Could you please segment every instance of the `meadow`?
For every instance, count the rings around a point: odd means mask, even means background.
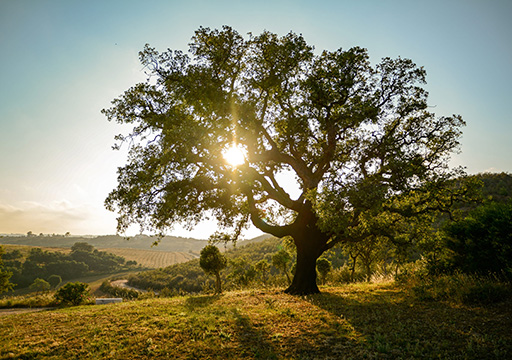
[[[412,297],[392,283],[378,284],[355,284],[333,287],[323,287],[321,294],[298,297],[287,295],[276,289],[233,291],[218,295],[191,295],[168,298],[152,298],[109,305],[91,305],[47,310],[39,312],[3,316],[0,321],[0,358],[35,359],[155,359],[362,359],[503,359],[512,357],[512,300],[508,300],[488,306],[466,306],[443,301],[422,301]]]

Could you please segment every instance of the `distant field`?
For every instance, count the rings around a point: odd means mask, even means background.
[[[177,263],[181,263],[195,258],[198,256],[191,253],[185,252],[172,252],[152,250],[148,250],[124,248],[99,248],[98,250],[112,253],[116,255],[124,257],[127,261],[132,260],[136,261],[141,266],[149,268],[157,268],[169,266]],[[24,256],[28,256],[30,250],[34,246],[18,245],[1,245],[7,253],[14,250],[19,250]],[[67,253],[71,252],[70,248],[46,247],[41,247],[45,251]]]
[[[171,252],[151,250],[146,250],[123,248],[107,248],[98,250],[106,251],[125,258],[127,260],[134,260],[143,267],[154,268],[166,267],[174,264],[188,261],[197,257],[197,256],[190,253],[182,252]]]

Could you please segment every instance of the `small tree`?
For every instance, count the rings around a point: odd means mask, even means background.
[[[221,254],[219,250],[216,246],[212,245],[207,245],[201,250],[200,257],[200,265],[203,270],[208,274],[216,276],[216,293],[221,293],[222,291],[220,273],[227,265],[227,260],[225,256]]]
[[[270,267],[270,266],[266,259],[262,259],[255,264],[255,270],[260,274],[262,283],[265,285],[266,285],[267,281],[267,274]]]
[[[332,265],[330,261],[324,258],[319,258],[321,259],[318,259],[316,264],[318,272],[320,273],[320,275],[322,283],[325,283],[327,275],[331,271],[332,267]]]
[[[45,280],[40,278],[36,278],[33,283],[29,286],[30,289],[34,291],[41,292],[50,290],[51,286],[50,283]]]
[[[51,275],[48,279],[48,282],[51,286],[52,288],[56,288],[62,283],[62,279],[61,276],[57,275],[53,274],[55,275]]]
[[[291,260],[291,257],[289,253],[283,248],[276,253],[272,256],[272,262],[274,266],[286,275],[289,284],[291,283],[291,279],[288,270],[288,265]]]
[[[55,295],[56,300],[61,303],[75,305],[79,305],[84,302],[89,294],[89,285],[84,283],[78,282],[73,283],[68,283],[59,289]]]

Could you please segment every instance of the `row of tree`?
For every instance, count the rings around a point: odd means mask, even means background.
[[[126,261],[124,257],[119,256],[103,251],[99,251],[92,246],[84,242],[78,242],[73,245],[70,253],[55,252],[44,250],[40,248],[31,248],[26,258],[19,250],[8,251],[2,255],[5,272],[10,274],[9,281],[19,288],[26,287],[32,285],[38,289],[46,285],[42,281],[48,282],[51,286],[56,281],[56,277],[62,280],[67,280],[91,274],[115,272],[127,268],[132,268],[137,265],[135,261]],[[33,285],[36,279],[43,280],[38,282],[39,285]]]

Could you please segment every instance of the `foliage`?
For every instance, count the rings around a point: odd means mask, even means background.
[[[229,260],[229,265],[230,269],[228,277],[235,285],[244,288],[250,284],[255,280],[257,273],[255,266],[248,258],[243,256],[235,258]]]
[[[467,273],[474,273],[485,274],[489,273],[502,274],[512,280],[512,202],[506,203],[490,203],[473,210],[464,220],[450,224],[446,230],[448,237],[446,241],[446,246],[451,252],[451,260],[454,268]]]
[[[291,281],[288,269],[290,264],[291,258],[291,256],[287,250],[283,248],[282,247],[279,251],[272,256],[272,264],[284,274],[287,278],[289,283],[291,283]]]
[[[135,266],[126,264],[124,258],[104,251],[99,251],[87,243],[77,243],[72,248],[69,254],[63,252],[44,250],[40,248],[30,248],[25,259],[19,250],[14,250],[14,255],[8,255],[9,260],[5,261],[6,268],[13,274],[12,281],[16,283],[18,288],[22,288],[30,286],[36,278],[49,280],[52,276],[57,276],[61,279],[57,285],[63,280],[69,280],[86,275],[101,273],[107,273],[117,271],[130,266]]]
[[[266,286],[268,280],[268,276],[270,268],[270,265],[267,260],[263,259],[262,259],[255,263],[254,268],[257,273],[260,277],[261,283]]]
[[[220,273],[227,265],[227,260],[225,256],[221,254],[219,250],[216,246],[212,245],[207,245],[201,250],[199,263],[201,267],[207,274],[214,275],[216,278],[216,293],[222,293]]]
[[[36,278],[29,288],[34,291],[41,292],[50,290],[51,286],[50,283],[45,280],[40,278]]]
[[[5,292],[3,291],[10,290],[13,286],[13,285],[9,280],[13,273],[6,270],[4,270],[3,259],[4,251],[2,247],[0,245],[0,293]]]
[[[317,269],[321,276],[321,280],[323,284],[324,282],[325,284],[327,276],[332,269],[332,265],[330,261],[324,258],[319,258],[316,263],[316,265]]]
[[[235,240],[250,220],[258,229],[278,237],[292,236],[297,249],[297,263],[293,281],[287,291],[294,294],[317,293],[315,259],[341,241],[364,239],[379,227],[364,227],[364,221],[385,210],[391,216],[408,218],[448,204],[445,184],[456,172],[450,172],[446,165],[450,153],[457,148],[463,122],[460,116],[437,117],[429,111],[426,91],[420,86],[425,83],[426,71],[408,59],[385,59],[372,67],[366,50],[358,47],[315,53],[302,36],[291,32],[281,37],[267,31],[247,39],[226,25],[221,31],[199,27],[189,44],[190,56],[180,51],[159,52],[148,45],[140,53],[140,59],[148,74],[148,81],[134,86],[112,102],[112,107],[103,111],[107,119],[134,126],[130,134],[117,136],[118,141],[129,144],[128,164],[118,169],[118,186],[106,199],[107,209],[118,212],[118,230],[123,231],[132,224],[139,224],[141,228],[162,233],[179,221],[191,226],[212,213],[222,226],[233,230],[223,238]],[[293,198],[277,179],[283,172],[295,175],[301,195]],[[240,148],[245,162],[236,166],[226,162],[222,155],[232,147]]]
[[[57,302],[65,304],[74,305],[79,305],[85,302],[89,294],[89,285],[85,283],[77,282],[71,283],[66,284],[60,288],[58,290],[55,294],[55,298]]]
[[[173,294],[184,292],[191,293],[199,293],[205,288],[214,287],[199,265],[199,259],[194,259],[184,263],[177,264],[160,269],[141,272],[135,275],[131,275],[129,279],[129,284],[138,288]],[[246,245],[245,242],[238,242],[236,247],[226,251],[224,254],[229,261],[226,268],[221,277],[226,287],[231,288],[239,288],[241,285],[237,281],[237,277],[230,274],[234,270],[233,261],[237,263],[239,258],[245,258],[245,262],[250,262],[247,266],[247,270],[252,273],[251,266],[255,269],[258,274],[258,280],[267,285],[273,284],[273,275],[277,274],[277,269],[270,266],[268,262],[272,254],[278,250],[280,240],[273,238],[269,238],[258,242],[248,241]],[[241,276],[245,272],[240,272]],[[248,275],[252,278],[252,274]]]

